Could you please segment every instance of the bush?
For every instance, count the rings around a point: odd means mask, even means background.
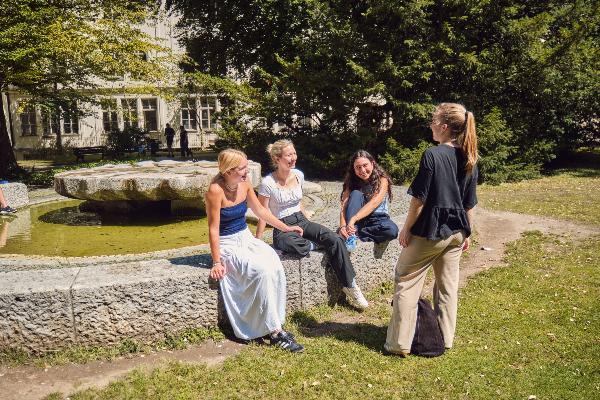
[[[130,126],[121,131],[122,130],[115,130],[108,132],[106,143],[106,145],[109,151],[115,154],[120,154],[134,150],[137,150],[139,146],[146,143],[147,132],[139,128]]]
[[[418,171],[421,158],[426,149],[432,145],[424,141],[420,141],[417,147],[412,149],[401,146],[394,138],[387,139],[387,152],[379,159],[380,163],[390,174],[396,184],[409,183],[416,175]]]

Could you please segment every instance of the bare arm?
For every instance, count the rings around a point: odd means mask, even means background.
[[[216,184],[211,184],[205,197],[206,201],[206,208],[208,220],[209,232],[209,241],[213,265],[210,272],[210,277],[214,279],[222,279],[226,272],[225,266],[221,264],[221,260],[219,240],[219,234],[220,214],[221,204],[223,193],[221,188]]]
[[[349,196],[349,192],[350,191],[346,190],[342,193],[341,199],[340,214],[340,225],[339,232],[341,236],[345,239],[347,239],[350,234],[347,229],[347,225],[345,217],[346,208]]]
[[[472,232],[473,230],[473,208],[466,210],[468,222]],[[463,251],[467,251],[470,247],[470,237],[466,237],[465,242],[464,241],[462,249]]]
[[[348,227],[352,229],[356,222],[366,217],[372,213],[382,202],[386,196],[389,184],[388,180],[385,178],[381,178],[380,183],[379,191],[356,213],[347,223]]]
[[[285,224],[279,220],[266,208],[260,203],[253,189],[249,184],[245,183],[247,190],[247,198],[248,204],[257,217],[274,227],[284,232],[294,231],[302,235],[303,231],[301,227],[295,226],[289,226]]]
[[[255,237],[259,239],[262,239],[266,225],[266,223],[261,217],[258,221]],[[265,196],[259,195],[258,198],[259,203],[265,208],[268,208],[270,198]]]
[[[399,242],[402,247],[407,247],[411,239],[412,233],[411,235],[410,230],[416,221],[422,210],[424,203],[416,197],[412,197],[406,219],[402,229],[399,234]]]

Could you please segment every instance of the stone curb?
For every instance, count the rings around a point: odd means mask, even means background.
[[[3,194],[8,205],[16,209],[28,206],[29,204],[29,198],[26,184],[14,182],[16,183],[10,183],[0,184],[0,189],[2,189]]]
[[[0,274],[0,348],[20,348],[33,353],[54,350],[74,345],[86,346],[114,344],[128,338],[143,341],[150,341],[164,338],[166,333],[176,333],[188,328],[216,326],[227,319],[217,290],[211,288],[208,282],[210,255],[197,253],[209,251],[206,244],[177,250],[136,255],[122,259],[111,257],[67,258],[44,258],[29,260],[24,257],[0,257],[0,266],[12,261],[13,269]],[[341,289],[334,274],[326,264],[326,257],[320,252],[312,252],[308,257],[299,259],[285,255],[281,256],[287,279],[287,311],[304,310],[324,303],[335,304],[342,298]],[[393,279],[393,272],[399,251],[397,241],[392,241],[381,260],[373,259],[373,243],[361,243],[351,256],[357,275],[357,282],[365,293],[385,282]],[[313,219],[330,227],[337,226],[340,184],[325,183],[323,192],[318,195],[322,205]],[[407,199],[397,196],[392,205],[393,219],[400,225],[408,204]],[[19,271],[18,264],[24,267]]]

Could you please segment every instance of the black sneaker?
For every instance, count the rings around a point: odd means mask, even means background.
[[[10,214],[15,213],[18,211],[7,205],[6,207],[0,208],[0,214],[2,215],[6,215]]]
[[[297,343],[292,335],[284,331],[280,331],[275,337],[271,337],[270,344],[276,346],[294,353],[303,352],[304,348],[301,344]]]

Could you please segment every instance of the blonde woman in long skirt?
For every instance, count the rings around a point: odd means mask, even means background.
[[[302,233],[302,229],[297,226],[287,226],[276,218],[259,203],[252,185],[247,182],[248,162],[246,155],[240,151],[228,148],[220,153],[218,159],[220,172],[213,180],[206,195],[206,205],[209,227],[209,239],[213,263],[210,273],[211,278],[219,280],[225,307],[235,334],[238,338],[249,340],[269,336],[270,344],[292,352],[301,352],[305,348],[296,342],[294,336],[284,330],[286,298],[286,280],[282,264],[276,252],[268,245],[254,236],[247,227],[245,214],[249,205],[255,214],[282,231]]]

